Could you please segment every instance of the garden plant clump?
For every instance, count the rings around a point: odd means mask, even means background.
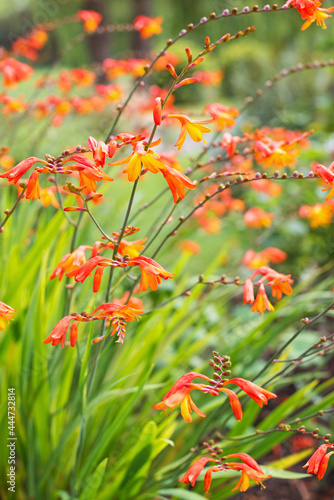
[[[166,32],[163,13],[150,16],[140,13],[126,23],[108,23],[102,11],[58,5],[51,17],[18,36],[8,36],[0,50],[2,132],[0,146],[0,246],[1,250],[0,315],[2,376],[3,424],[0,498],[48,500],[227,499],[251,489],[261,498],[272,498],[271,484],[290,480],[293,499],[311,491],[330,495],[334,394],[332,317],[334,306],[332,269],[334,254],[331,231],[334,208],[333,117],[324,111],[331,101],[334,60],[322,58],[331,42],[328,33],[334,8],[316,0],[288,0],[284,5],[240,6],[209,13],[193,24],[186,18],[180,33]],[[113,44],[101,46],[101,60],[77,65],[67,59],[84,45],[113,34]],[[321,62],[312,57],[312,51],[301,51],[301,62],[274,38],[282,31],[296,45],[305,38]],[[55,57],[51,44],[64,32],[62,49]],[[270,29],[272,54],[260,35]],[[272,64],[276,69],[270,76],[266,71]]]

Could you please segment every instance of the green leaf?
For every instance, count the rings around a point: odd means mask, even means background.
[[[180,489],[172,488],[170,489],[163,489],[158,491],[157,494],[168,495],[170,495],[182,500],[201,500],[206,499],[206,497],[197,493],[183,489]]]
[[[95,499],[100,488],[103,480],[108,460],[108,458],[104,458],[99,464],[96,468],[94,472],[88,477],[87,481],[85,481],[85,486],[78,500],[90,500]]]

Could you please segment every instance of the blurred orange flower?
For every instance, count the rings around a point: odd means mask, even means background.
[[[16,312],[13,308],[4,303],[0,301],[0,330],[4,330],[6,327],[6,321],[8,321],[13,320],[14,313]]]

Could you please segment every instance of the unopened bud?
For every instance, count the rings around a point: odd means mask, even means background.
[[[188,62],[191,63],[192,61],[192,53],[190,49],[190,48],[187,47],[185,50],[186,54],[187,54]]]
[[[166,68],[174,79],[177,80],[178,77],[174,67],[171,63],[167,63],[169,64],[166,64]]]
[[[162,105],[162,98],[160,97],[158,97],[155,99],[155,103],[153,109],[153,116],[155,125],[160,126],[161,124]]]

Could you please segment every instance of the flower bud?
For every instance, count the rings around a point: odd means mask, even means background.
[[[153,116],[155,125],[160,126],[161,124],[162,105],[162,101],[161,97],[157,97],[155,100],[155,103],[153,109]]]

